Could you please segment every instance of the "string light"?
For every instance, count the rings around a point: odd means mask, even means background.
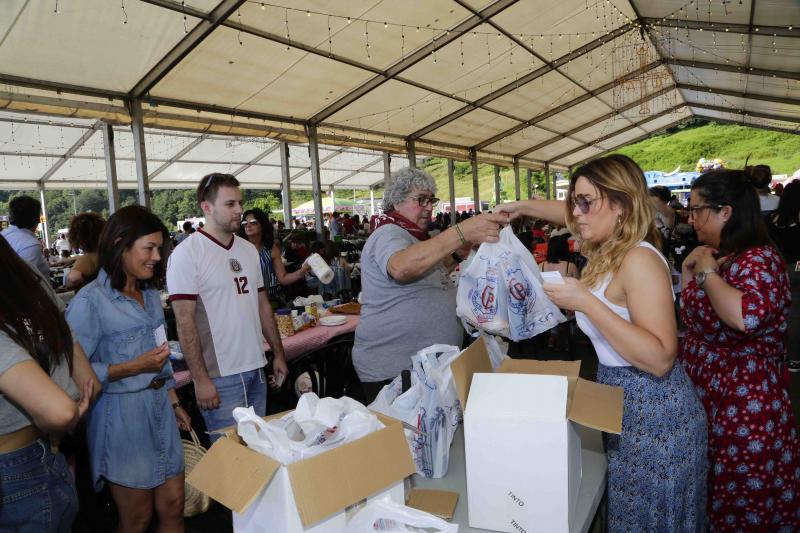
[[[123,20],[123,25],[126,25],[128,22],[128,17],[125,6],[125,0],[121,0],[121,7],[124,19]]]
[[[371,59],[370,48],[369,35],[368,26],[369,22],[365,22],[365,33],[364,31],[365,38],[365,42],[366,56],[368,61],[372,60]]]
[[[188,26],[187,17],[185,9],[185,0],[182,0],[181,4],[181,8],[183,15],[182,20],[183,18],[183,24],[184,34],[188,34],[189,30],[188,31]]]
[[[237,39],[240,46],[243,46],[243,42],[241,36],[241,29],[243,25],[242,22],[241,17],[241,13],[239,9],[237,9],[237,19],[238,17],[239,28],[237,34]]]
[[[58,0],[55,0],[55,4],[54,11],[52,11],[56,14],[59,14],[59,4]]]
[[[287,42],[291,42],[291,38],[289,26],[288,15],[288,9],[285,10],[285,15],[284,20],[285,24],[286,36]],[[290,51],[291,47],[287,44],[285,51]]]

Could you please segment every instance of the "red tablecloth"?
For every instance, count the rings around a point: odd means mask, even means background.
[[[324,346],[332,339],[337,336],[355,331],[358,325],[360,317],[356,315],[345,315],[347,320],[344,324],[337,326],[325,326],[319,325],[300,332],[290,337],[283,338],[282,342],[287,361],[291,361]],[[187,369],[173,373],[177,388],[180,388],[192,382],[191,374]],[[264,345],[265,351],[271,351],[270,347],[265,341]]]

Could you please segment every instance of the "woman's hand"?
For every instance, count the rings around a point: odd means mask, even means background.
[[[525,203],[524,201],[517,201],[513,202],[498,204],[494,209],[495,213],[507,216],[506,221],[513,220],[524,215],[523,210]]]
[[[717,270],[718,266],[718,262],[714,255],[717,251],[709,246],[703,245],[695,248],[685,259],[682,266],[683,276],[693,277],[696,272],[700,272],[709,269]]]
[[[79,419],[83,417],[88,410],[92,400],[92,394],[94,386],[94,383],[93,379],[87,379],[82,389],[80,398],[77,403]]]
[[[502,224],[506,223],[508,219],[506,215],[494,213],[484,213],[471,217],[464,221],[459,223],[458,226],[461,230],[466,241],[470,243],[481,242],[488,242],[493,243],[499,241],[499,232]]]
[[[164,365],[170,353],[169,347],[167,343],[163,343],[162,345],[138,356],[136,360],[139,367],[139,373],[153,372],[156,373],[160,372]]]
[[[191,428],[191,418],[184,408],[179,405],[174,410],[176,422],[180,430],[188,432]]]
[[[574,311],[582,311],[588,300],[592,296],[590,292],[579,280],[569,277],[565,277],[563,283],[544,283],[542,287],[550,300],[559,308]]]

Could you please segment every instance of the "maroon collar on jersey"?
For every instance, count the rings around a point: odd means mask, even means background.
[[[228,245],[223,244],[214,237],[206,232],[202,229],[197,229],[198,233],[202,234],[216,244],[229,251],[232,247],[235,239],[235,235],[232,235],[230,241]]]

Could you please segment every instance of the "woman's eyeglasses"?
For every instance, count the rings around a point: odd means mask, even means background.
[[[435,206],[439,203],[440,199],[436,197],[420,196],[410,196],[408,198],[416,201],[420,207],[424,207],[428,205]]]
[[[704,205],[693,206],[688,208],[689,218],[693,218],[698,216],[699,212],[708,209],[720,209],[725,206],[718,204],[702,204]]]
[[[253,220],[247,221],[248,220],[244,220],[241,222],[241,226],[243,227],[250,226],[255,226],[259,225],[259,222],[257,220]]]
[[[598,200],[598,198],[592,198],[582,194],[578,194],[573,197],[572,201],[573,205],[578,207],[582,214],[588,214],[591,208],[592,203]]]

